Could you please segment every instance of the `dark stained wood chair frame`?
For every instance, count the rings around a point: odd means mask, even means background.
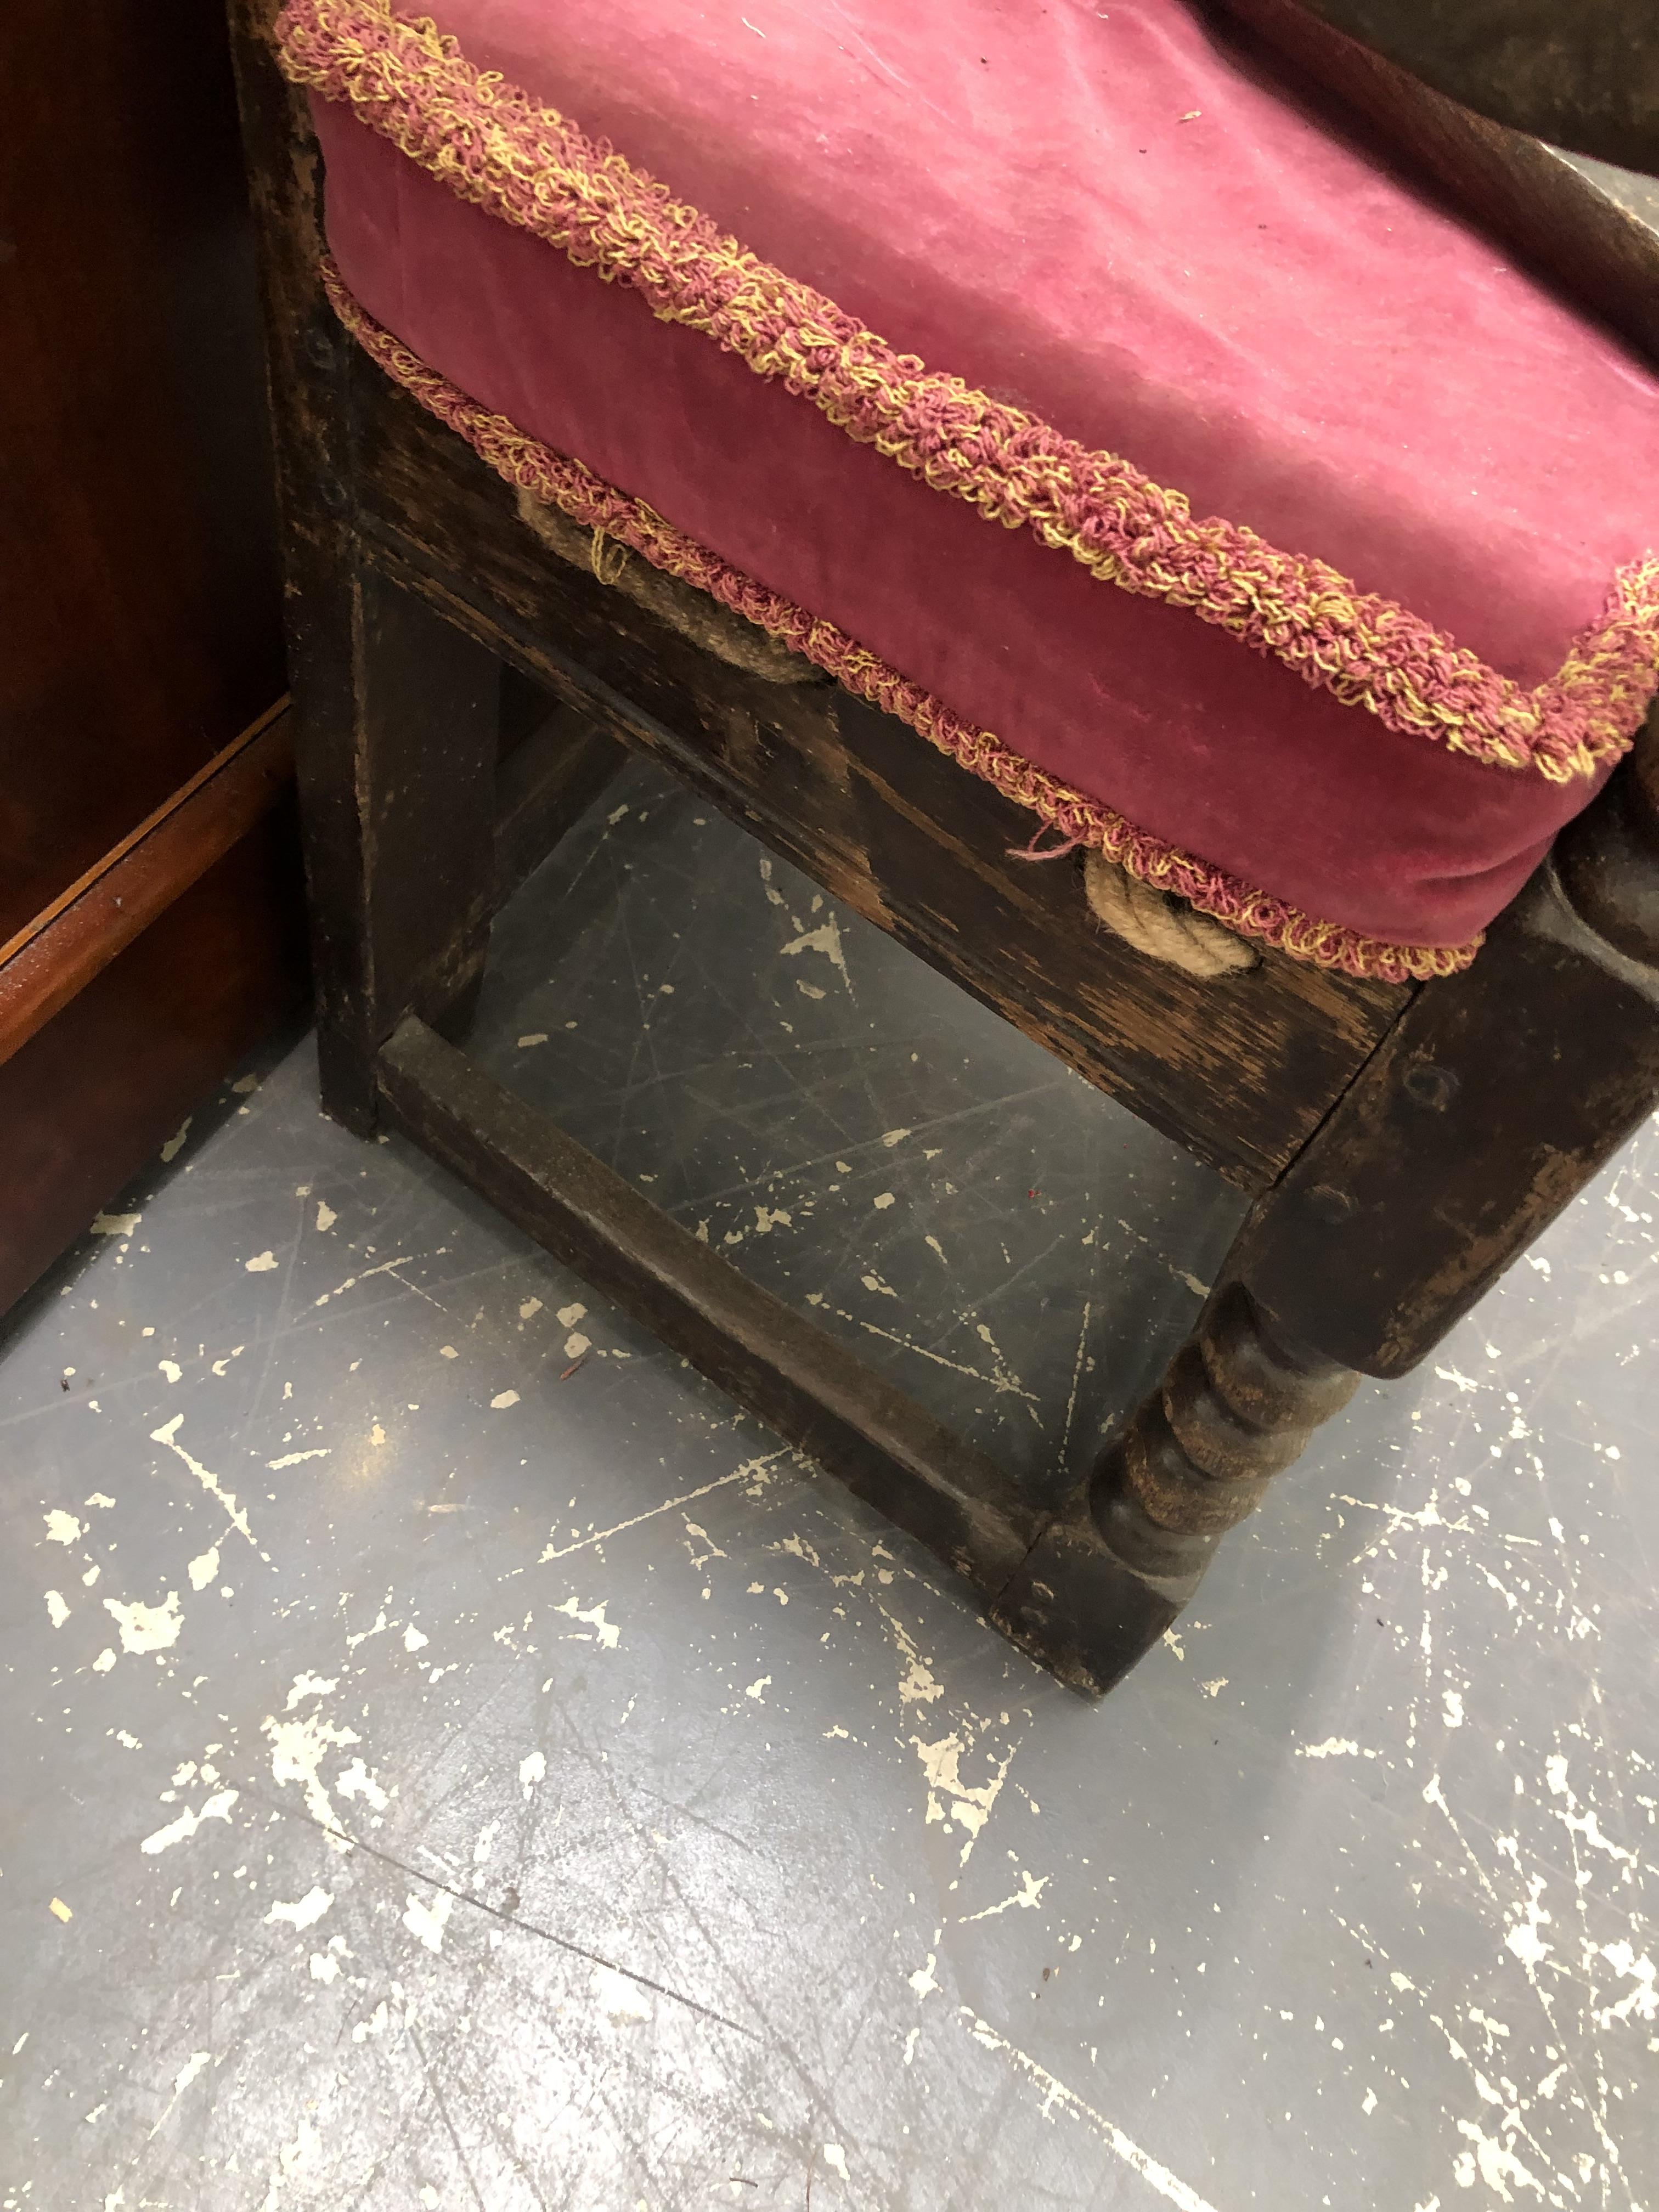
[[[1073,871],[1011,863],[1030,819],[903,728],[825,683],[779,684],[732,668],[537,542],[501,481],[357,353],[320,294],[319,163],[305,112],[270,59],[271,0],[232,0],[240,91],[266,297],[325,1107],[355,1132],[395,1124],[817,1462],[915,1534],[972,1583],[999,1627],[1071,1686],[1100,1694],[1163,1633],[1195,1589],[1217,1544],[1358,1383],[1409,1371],[1609,1157],[1659,1098],[1659,729],[1644,741],[1498,924],[1471,971],[1415,989],[1344,979],[1267,954],[1253,971],[1202,982],[1148,959],[1091,923]],[[751,1283],[467,1058],[459,1045],[483,968],[491,914],[632,750],[647,752],[820,884],[1249,1193],[1255,1201],[1194,1334],[1059,1515],[1039,1514],[1011,1479],[809,1322]],[[501,752],[502,670],[532,678],[558,706],[526,743]]]

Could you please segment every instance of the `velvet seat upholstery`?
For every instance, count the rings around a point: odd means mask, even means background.
[[[994,0],[757,0],[746,14],[672,0],[441,0],[434,22],[392,15],[380,0],[294,0],[281,22],[283,65],[313,94],[337,310],[374,355],[513,480],[756,618],[1053,823],[1249,934],[1357,973],[1422,976],[1456,968],[1610,770],[1646,712],[1659,669],[1659,384],[1632,354],[1175,0],[1012,9]]]

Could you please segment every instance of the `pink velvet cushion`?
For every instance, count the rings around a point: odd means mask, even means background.
[[[1659,386],[1626,351],[1219,45],[1179,0],[1011,9],[993,0],[762,0],[744,15],[659,0],[441,0],[434,14],[469,62],[547,103],[896,347],[1188,494],[1194,514],[1223,516],[1407,608],[1520,685],[1546,684],[1603,611],[1615,572],[1655,543]],[[956,712],[1137,825],[1316,917],[1395,945],[1456,946],[1511,897],[1595,776],[1496,764],[1341,700],[1183,606],[1115,587],[1024,529],[999,530],[696,329],[653,318],[645,299],[441,182],[339,100],[319,100],[330,244],[346,284],[371,315],[467,395],[642,501],[739,570],[838,627]],[[352,31],[350,0],[300,0],[290,14],[313,34]]]

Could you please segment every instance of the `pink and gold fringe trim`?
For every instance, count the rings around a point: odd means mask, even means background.
[[[1397,983],[1452,974],[1469,965],[1482,939],[1446,949],[1390,944],[1335,924],[1322,922],[1137,829],[1115,811],[1027,762],[994,735],[965,720],[835,626],[769,590],[575,460],[549,447],[471,398],[373,319],[348,291],[331,262],[324,261],[322,276],[329,301],[346,329],[374,362],[430,413],[466,441],[499,476],[710,596],[830,673],[851,692],[906,723],[934,746],[1077,845],[1099,848],[1137,878],[1181,898],[1237,932],[1312,964]]]
[[[559,247],[573,262],[638,289],[658,317],[706,332],[763,377],[781,379],[848,434],[1005,527],[1024,527],[1109,583],[1184,608],[1397,731],[1413,732],[1498,768],[1531,769],[1559,784],[1592,776],[1626,749],[1659,683],[1659,556],[1649,553],[1616,573],[1602,616],[1575,641],[1559,673],[1530,690],[1492,669],[1408,609],[1359,587],[1324,562],[1276,550],[1248,528],[1218,518],[1194,520],[1183,494],[1152,483],[1121,456],[1085,448],[1036,418],[900,353],[814,289],[768,264],[624,158],[495,73],[477,70],[429,20],[398,16],[387,0],[289,0],[276,25],[281,60],[290,79],[341,102],[459,197]]]

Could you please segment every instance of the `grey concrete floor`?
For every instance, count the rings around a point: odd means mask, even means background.
[[[1659,2002],[1650,1917],[1659,1748],[1653,1666],[1659,1127],[1650,1126],[1416,1378],[1364,1393],[1224,1550],[1192,1613],[1103,1707],[1086,1708],[1002,1644],[943,1572],[401,1142],[362,1146],[320,1117],[307,1043],[276,1048],[194,1120],[8,1327],[0,1358],[0,2206],[22,2208],[701,2212],[701,2208],[1398,2208],[1654,2203]],[[1035,1486],[1080,1462],[1181,1336],[1241,1208],[1222,1184],[641,769],[500,924],[478,1049],[664,1203],[1024,1470]]]

